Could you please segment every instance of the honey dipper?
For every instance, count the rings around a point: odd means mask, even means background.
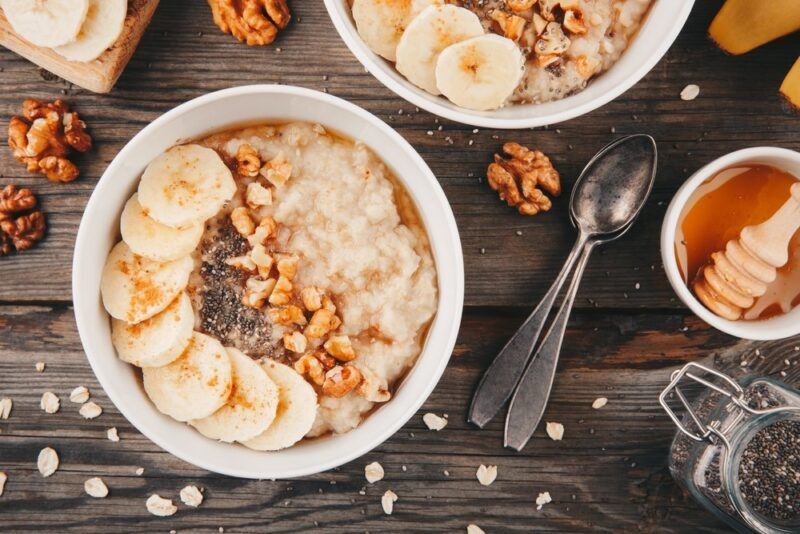
[[[726,245],[725,250],[716,252],[711,255],[711,262],[702,269],[693,283],[693,290],[701,302],[710,310],[721,317],[731,320],[738,320],[744,311],[753,305],[756,298],[761,296],[767,291],[768,285],[776,279],[778,269],[788,262],[788,249],[790,240],[800,226],[800,182],[793,185],[790,190],[791,196],[767,221],[757,225],[745,227],[742,231],[738,240],[730,240]]]

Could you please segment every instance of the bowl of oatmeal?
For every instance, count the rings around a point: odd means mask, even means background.
[[[587,113],[616,98],[646,75],[665,54],[687,19],[695,0],[324,0],[335,27],[353,54],[381,83],[412,104],[444,118],[471,125],[494,128],[526,128],[558,123]]]
[[[438,182],[420,156],[390,127],[360,108],[329,95],[295,87],[263,85],[234,88],[199,97],[168,112],[136,135],[109,165],[88,204],[78,233],[73,266],[73,290],[77,323],[88,361],[111,400],[134,426],[162,448],[192,464],[218,473],[247,478],[287,478],[325,471],[360,456],[390,437],[417,411],[436,384],[448,362],[460,323],[464,283],[460,243],[453,215]]]

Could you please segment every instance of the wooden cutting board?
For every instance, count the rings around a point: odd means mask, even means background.
[[[16,34],[0,9],[0,44],[45,69],[81,87],[97,93],[109,93],[133,54],[160,0],[129,0],[128,12],[122,33],[114,45],[93,62],[76,62],[67,60],[51,49],[35,46]]]

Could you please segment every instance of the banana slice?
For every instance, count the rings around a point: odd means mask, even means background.
[[[84,62],[92,61],[98,57],[116,42],[123,30],[124,22],[127,15],[128,0],[89,0],[88,12],[75,41],[55,48],[56,52],[71,61]]]
[[[226,201],[230,200],[236,192],[236,185],[231,173],[220,157],[214,150],[193,143],[172,148],[152,161],[146,169],[141,179],[138,190],[138,200],[151,218],[167,226],[178,228],[193,226],[204,221],[217,213]]]
[[[187,256],[171,262],[156,262],[134,254],[125,242],[120,242],[110,252],[103,270],[101,281],[101,293],[104,306],[112,317],[130,323],[138,323],[147,319],[164,310],[187,285],[189,277],[194,265],[192,258]]]
[[[190,297],[184,292],[179,296],[162,312],[138,324],[130,324],[116,319],[112,319],[112,341],[121,360],[140,367],[158,367],[169,364],[180,356],[189,344],[192,334],[195,318]]]
[[[404,32],[396,48],[396,69],[411,82],[434,95],[439,95],[435,77],[436,63],[440,53],[450,45],[473,37],[483,35],[484,30],[480,20],[475,13],[467,9],[453,5],[441,5],[437,6],[429,6],[413,19]]]
[[[215,339],[200,333],[194,332],[186,349],[178,359],[167,365],[160,367],[143,367],[143,384],[146,392],[159,411],[179,421],[188,421],[209,416],[222,407],[231,395],[233,380],[233,375],[231,359],[222,344]]]
[[[365,42],[374,52],[390,61],[396,61],[396,49],[402,35],[408,25],[416,15],[429,6],[443,3],[443,0],[354,0],[352,7],[352,14],[359,34]]]
[[[225,404],[211,415],[201,419],[191,420],[190,424],[206,437],[228,442],[249,440],[265,431],[275,419],[278,402],[278,388],[261,366],[236,348],[227,348],[233,370],[233,391]]]
[[[289,366],[270,360],[265,360],[261,365],[268,375],[278,387],[279,397],[276,417],[270,426],[263,432],[254,438],[243,443],[246,447],[261,451],[275,451],[291,446],[304,437],[310,430],[315,420],[317,412],[317,395],[313,388],[305,379]]]
[[[173,228],[162,224],[149,217],[138,201],[138,196],[136,192],[126,204],[121,217],[120,223],[122,238],[134,253],[152,260],[162,262],[175,260],[191,254],[199,243],[204,231],[204,224],[201,222],[185,228]]]
[[[89,0],[0,0],[0,6],[10,24],[16,33],[33,44],[42,47],[54,47],[64,45],[76,39],[87,16],[89,4]]]
[[[451,45],[440,54],[436,67],[437,88],[456,105],[473,110],[491,110],[501,107],[519,84],[523,74],[524,56],[514,41],[495,34],[486,34]]]

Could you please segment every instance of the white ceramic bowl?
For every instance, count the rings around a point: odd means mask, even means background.
[[[655,0],[639,31],[627,50],[609,70],[592,80],[583,91],[563,99],[542,104],[514,105],[492,111],[475,111],[457,106],[442,96],[434,96],[410,83],[395,69],[394,64],[373,53],[358,34],[349,6],[350,0],[325,0],[325,5],[338,32],[348,47],[366,69],[388,88],[407,101],[438,116],[462,123],[480,127],[509,129],[536,127],[562,122],[587,113],[609,102],[630,88],[649,72],[663,56],[679,34],[694,4],[694,0]]]
[[[164,114],[138,133],[116,156],[102,177],[88,203],[78,232],[73,264],[73,300],[78,329],[88,359],[103,388],[121,413],[143,434],[170,453],[196,466],[231,476],[259,479],[297,477],[327,470],[361,456],[387,439],[414,415],[432,391],[449,361],[460,323],[464,289],[463,257],[456,224],[446,197],[428,166],[403,138],[375,116],[343,100],[316,91],[279,85],[256,85],[223,90],[191,100]],[[108,252],[119,239],[119,219],[124,203],[136,188],[146,164],[173,145],[245,123],[279,121],[285,120],[317,122],[354,139],[364,141],[395,173],[415,201],[428,232],[438,271],[439,307],[421,354],[392,399],[369,416],[358,428],[346,434],[311,440],[282,451],[270,453],[253,451],[239,445],[216,442],[206,438],[188,426],[159,413],[143,391],[137,370],[118,359],[111,342],[109,317],[101,302],[99,285],[101,272]]]
[[[699,170],[686,181],[673,198],[666,212],[662,226],[661,237],[661,254],[665,270],[670,283],[681,300],[698,316],[710,325],[726,333],[743,339],[760,340],[773,340],[782,339],[800,334],[800,307],[796,307],[788,313],[765,320],[753,321],[732,321],[721,318],[706,308],[694,295],[684,282],[678,267],[674,245],[678,222],[688,200],[697,187],[723,169],[743,163],[757,163],[775,166],[800,178],[800,153],[786,149],[770,147],[756,147],[733,152],[713,161]]]

